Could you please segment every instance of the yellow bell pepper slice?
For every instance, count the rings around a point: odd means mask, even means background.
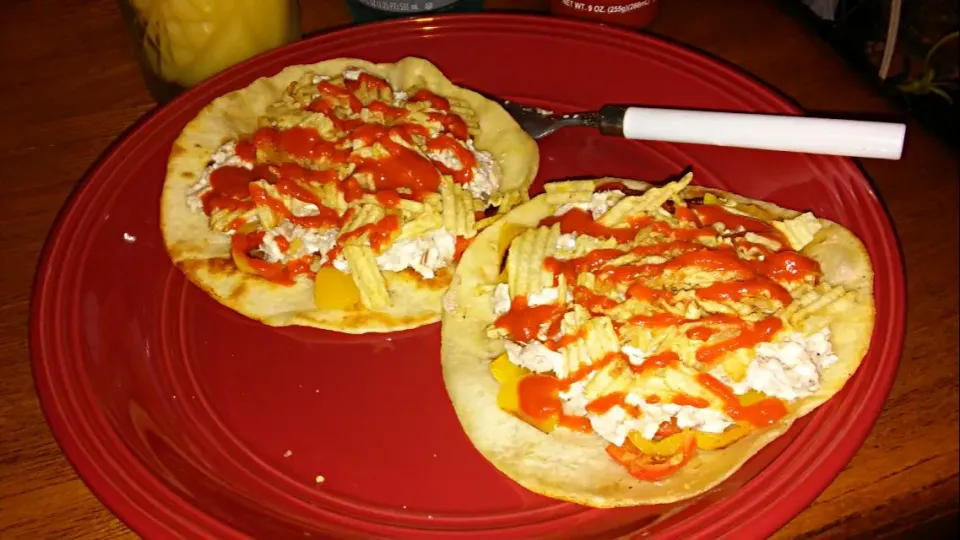
[[[314,281],[314,301],[317,308],[324,310],[346,310],[358,304],[361,298],[360,292],[351,276],[331,266],[324,266],[317,271]]]
[[[685,430],[659,440],[649,440],[644,438],[636,431],[629,433],[628,437],[632,444],[641,452],[648,455],[669,456],[678,453],[682,448],[688,434],[692,432],[696,439],[698,449],[706,450],[717,450],[725,448],[744,437],[754,429],[750,426],[743,424],[734,424],[721,433],[709,433],[696,430]]]
[[[686,430],[674,434],[657,441],[643,438],[638,431],[629,432],[628,437],[631,443],[643,454],[661,456],[671,456],[680,452],[687,440],[688,433]]]
[[[497,406],[506,412],[519,416],[520,411],[518,385],[519,379],[509,379],[501,383],[497,396]]]
[[[551,416],[542,420],[534,420],[524,415],[519,415],[520,418],[541,431],[545,433],[550,433],[557,428],[559,418],[555,415]]]
[[[233,242],[231,246],[231,256],[234,263],[241,272],[255,275],[259,274],[250,263],[250,256],[241,248],[239,243]]]
[[[768,398],[769,396],[756,390],[751,390],[742,395],[738,396],[741,406],[749,406],[762,401]]]
[[[510,362],[506,354],[503,354],[491,362],[490,367],[491,374],[501,384],[497,396],[497,404],[500,409],[511,414],[546,433],[550,433],[557,427],[559,420],[558,414],[541,419],[532,418],[523,412],[520,404],[519,387],[523,379],[532,373],[528,370],[517,366]]]
[[[510,361],[507,354],[503,353],[489,364],[491,373],[496,380],[502,384],[506,384],[507,382],[517,380],[530,373],[530,371],[515,364]]]
[[[530,417],[524,413],[520,405],[519,390],[519,385],[523,378],[522,378],[511,379],[502,384],[498,392],[497,399],[498,407],[522,420],[545,433],[550,433],[556,428],[559,420],[556,414],[543,419],[535,419]]]
[[[743,424],[734,424],[721,433],[709,433],[698,431],[693,431],[697,441],[698,448],[705,450],[718,450],[726,447],[741,439],[753,430],[751,426]]]

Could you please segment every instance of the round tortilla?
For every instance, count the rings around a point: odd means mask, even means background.
[[[260,78],[247,87],[219,97],[204,108],[185,128],[173,145],[162,194],[160,223],[165,244],[172,260],[190,280],[223,305],[270,326],[300,325],[351,333],[387,332],[415,328],[440,320],[441,299],[450,282],[454,268],[444,268],[430,281],[410,270],[399,272],[383,272],[391,295],[391,305],[379,310],[368,310],[361,306],[348,310],[317,310],[313,300],[313,282],[302,275],[293,286],[283,286],[239,270],[230,257],[230,236],[210,230],[207,216],[188,207],[187,194],[210,160],[213,152],[224,142],[256,131],[258,118],[281,97],[288,85],[308,73],[337,77],[348,67],[358,68],[385,79],[396,89],[425,88],[440,96],[466,103],[475,113],[480,133],[473,138],[477,149],[491,152],[499,167],[500,191],[527,189],[535,177],[539,161],[538,146],[501,106],[477,93],[454,85],[430,61],[409,57],[395,63],[375,64],[360,59],[340,58],[309,65],[290,66],[271,77]]]
[[[445,384],[460,422],[472,443],[496,468],[527,489],[546,496],[594,507],[617,507],[669,503],[701,494],[726,479],[762,448],[787,431],[795,420],[809,413],[840,391],[859,365],[867,351],[874,324],[873,275],[870,259],[862,243],[847,228],[821,218],[822,229],[801,253],[820,262],[824,281],[845,287],[852,292],[825,311],[829,321],[833,349],[839,360],[824,370],[820,389],[816,394],[790,404],[791,413],[772,427],[757,430],[723,450],[698,452],[691,462],[676,474],[660,482],[643,482],[633,477],[605,453],[606,442],[598,436],[558,429],[548,435],[499,408],[496,401],[499,384],[489,372],[489,361],[505,351],[498,341],[485,336],[485,328],[495,320],[490,295],[480,293],[497,283],[502,253],[498,253],[499,232],[508,222],[532,227],[552,213],[554,209],[542,195],[512,210],[499,221],[481,233],[464,254],[453,281],[442,325],[442,367]],[[696,197],[708,192],[749,205],[775,219],[795,217],[797,212],[714,189],[688,186],[679,196]],[[650,184],[606,177],[598,182],[622,182],[632,189],[647,189]]]

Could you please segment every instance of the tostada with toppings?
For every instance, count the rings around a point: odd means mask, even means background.
[[[214,100],[182,131],[171,152],[161,203],[161,228],[169,256],[187,277],[219,302],[244,315],[273,326],[302,325],[353,333],[396,331],[438,321],[442,298],[463,248],[498,216],[524,200],[538,167],[538,146],[498,104],[452,83],[432,64],[416,57],[379,65],[356,59],[339,59],[292,67]]]
[[[545,193],[518,207],[480,234],[464,254],[445,302],[442,332],[442,375],[459,419],[472,444],[497,468],[524,487],[544,495],[600,508],[665,503],[695,496],[718,484],[798,419],[832,398],[854,373],[867,351],[874,325],[873,272],[868,254],[855,235],[835,222],[721,191],[694,186],[689,175],[656,188],[641,182],[608,178],[546,184]]]

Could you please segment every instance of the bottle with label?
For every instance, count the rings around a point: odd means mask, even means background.
[[[586,19],[614,25],[636,28],[642,28],[653,22],[659,7],[659,0],[550,0],[550,9],[553,14],[562,16]]]
[[[482,10],[483,0],[345,0],[356,22],[362,23],[394,18],[412,16],[427,16],[441,14],[475,12]]]

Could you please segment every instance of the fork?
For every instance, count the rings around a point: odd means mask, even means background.
[[[560,114],[494,97],[532,138],[541,139],[564,127],[579,126],[598,128],[601,134],[631,139],[685,143],[883,159],[901,159],[906,126],[900,123],[748,113],[605,105],[598,111]]]

